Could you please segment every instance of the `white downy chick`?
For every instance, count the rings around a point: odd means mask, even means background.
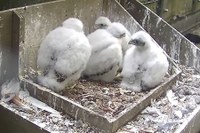
[[[118,22],[114,22],[112,23],[109,19],[109,18],[102,16],[101,16],[97,18],[95,22],[95,28],[98,29],[106,29],[110,32],[112,33],[110,34],[114,33],[115,38],[116,36],[115,37],[116,30],[120,30],[120,32],[125,32],[125,34],[121,41],[123,55],[125,55],[126,50],[132,46],[130,45],[128,45],[129,40],[130,42],[131,35],[129,31],[125,28],[125,26]]]
[[[130,33],[122,24],[117,22],[113,22],[112,25],[111,23],[107,29],[108,31],[116,37],[119,38],[117,35],[118,33],[116,32],[120,32],[123,33],[120,37],[121,39],[121,43],[123,55],[125,55],[125,54],[128,48],[129,50],[130,46],[129,44],[128,46],[128,42],[129,42],[131,38],[131,34]]]
[[[60,91],[64,89],[65,87],[73,85],[80,77],[82,72],[85,68],[91,54],[91,47],[88,40],[83,31],[83,25],[81,21],[79,19],[75,18],[70,18],[66,20],[63,23],[62,27],[59,27],[50,32],[43,41],[39,49],[38,54],[38,58],[37,63],[39,68],[42,70],[43,74],[38,77],[38,82],[42,85],[47,87],[54,91]]]
[[[168,60],[161,47],[158,46],[153,40],[149,34],[144,31],[139,31],[132,35],[131,39],[129,43],[130,44],[134,45],[134,46],[127,50],[124,60],[122,75],[123,78],[121,83],[121,87],[124,88],[130,89],[137,92],[149,90],[155,87],[161,83],[164,77],[168,70],[169,64]]]
[[[18,78],[14,78],[10,80],[9,80],[2,84],[1,89],[1,101],[8,102],[14,98],[14,97],[19,95],[20,85],[19,79]]]
[[[95,29],[107,29],[109,25],[110,26],[112,23],[107,17],[101,16],[97,18],[95,22]]]
[[[122,54],[121,45],[119,44],[119,40],[116,38],[106,30],[104,29],[99,29],[95,31],[87,36],[92,47],[92,54],[90,58],[86,68],[84,72],[83,71],[83,76],[93,80],[98,80],[108,82],[112,82],[115,77],[120,65],[122,61]],[[121,36],[119,32],[118,31],[119,35],[117,36]]]

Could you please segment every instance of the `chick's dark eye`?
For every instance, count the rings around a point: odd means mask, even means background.
[[[121,36],[121,37],[125,37],[126,35],[126,33],[122,33]]]
[[[138,40],[134,40],[133,43],[137,44],[138,42]]]
[[[105,24],[100,24],[101,27],[105,26],[103,25]]]

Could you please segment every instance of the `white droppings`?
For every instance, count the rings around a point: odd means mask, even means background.
[[[53,108],[56,108],[56,99],[57,99],[54,95],[53,100]]]
[[[39,123],[39,127],[44,128],[46,125],[46,123]]]
[[[162,19],[161,17],[158,17],[156,25],[157,28]]]
[[[29,95],[28,91],[20,91],[19,93],[19,97],[25,101],[26,103],[38,108],[42,110],[44,110],[55,115],[59,116],[61,114],[59,112],[54,109],[50,107],[44,103],[34,98]]]
[[[176,60],[179,61],[180,61],[180,47],[182,39],[182,37],[175,32],[171,32],[173,33],[173,37],[170,38],[170,40],[171,44],[169,44],[170,46],[170,57],[171,57]]]
[[[181,111],[179,109],[178,111],[174,111],[174,115],[180,119],[184,116],[183,115]]]
[[[77,109],[75,115],[75,120],[79,119],[78,118],[78,115],[79,109]]]
[[[7,71],[5,70],[4,69],[3,74],[6,75]]]
[[[193,54],[194,55],[193,60],[193,65],[191,66],[197,66],[194,68],[198,68],[198,60],[199,62],[198,58],[200,57],[197,57],[197,49],[192,46],[190,47],[192,47],[192,51],[191,51]]]
[[[142,27],[146,27],[147,24],[149,26],[150,16],[150,12],[147,8],[144,13],[144,17],[145,16],[142,22]],[[149,29],[149,27],[147,28]]]
[[[38,90],[34,89],[34,96],[36,96],[36,91]]]
[[[168,100],[171,104],[171,105],[175,106],[178,105],[178,101],[175,99],[173,98],[175,97],[173,92],[171,91],[173,90],[169,90],[168,92],[167,90],[167,95],[166,95]]]

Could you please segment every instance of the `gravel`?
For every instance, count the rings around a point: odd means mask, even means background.
[[[111,118],[115,117],[121,112],[131,105],[132,105],[137,102],[140,98],[144,96],[147,92],[136,93],[132,91],[120,88],[119,85],[119,81],[115,81],[111,83],[95,82],[91,81],[87,81],[83,79],[81,79],[73,89],[64,91],[63,95],[82,105],[83,106],[88,108],[106,117],[107,118]]]
[[[197,107],[200,103],[200,75],[199,75],[192,69],[181,66],[182,71],[183,71],[180,78],[176,83],[171,89],[167,91],[166,96],[159,98],[161,99],[153,100],[151,105],[149,106],[139,115],[132,121],[120,129],[119,128],[118,133],[127,132],[127,133],[132,132],[133,129],[135,133],[136,132],[154,132],[171,133],[175,132],[178,128],[191,114]]]

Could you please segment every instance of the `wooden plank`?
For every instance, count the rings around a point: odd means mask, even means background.
[[[29,91],[30,95],[40,100],[48,105],[53,108],[57,110],[68,114],[76,119],[80,119],[84,122],[89,123],[90,125],[106,131],[111,131],[112,123],[110,123],[108,119],[82,106],[71,100],[66,97],[60,95],[44,87],[42,87],[36,84],[29,81],[29,80],[24,79],[20,82],[22,82],[22,88],[26,88]]]
[[[36,61],[38,48],[41,43],[41,42],[49,31],[60,25],[66,13],[65,9],[64,11],[65,4],[63,4],[63,0],[59,0],[51,2],[38,4],[36,5],[28,6],[16,9],[15,11],[18,15],[23,16],[25,23],[24,27],[25,27],[24,35],[24,39],[23,43],[20,44],[20,71],[20,75],[24,75],[25,74],[32,69],[36,69],[37,67]],[[45,9],[43,5],[47,5]],[[56,17],[55,13],[56,14],[58,15]],[[33,68],[32,64],[33,65],[35,66]],[[62,11],[61,13],[61,9],[63,9]]]
[[[1,84],[6,81],[6,80],[11,78],[13,74],[12,73],[13,66],[10,64],[12,63],[11,50],[12,45],[11,40],[12,22],[12,12],[8,11],[2,11],[4,12],[0,12],[0,84]]]
[[[177,133],[196,133],[200,131],[200,126],[199,128],[200,120],[200,106],[198,106],[192,113],[189,117],[189,119],[188,117],[182,125],[180,125],[180,127],[174,132]]]
[[[41,128],[35,124],[26,119],[12,111],[13,110],[8,109],[5,107],[1,105],[0,106],[0,131],[6,133],[14,133],[12,132],[21,133],[51,133],[47,131],[46,130]]]
[[[23,16],[21,16],[18,12],[14,11],[12,11],[12,38],[11,53],[12,61],[10,65],[14,67],[13,68],[11,71],[13,73],[13,77],[17,77],[19,74],[19,49],[20,45],[22,45],[24,41],[24,36],[25,22]]]

